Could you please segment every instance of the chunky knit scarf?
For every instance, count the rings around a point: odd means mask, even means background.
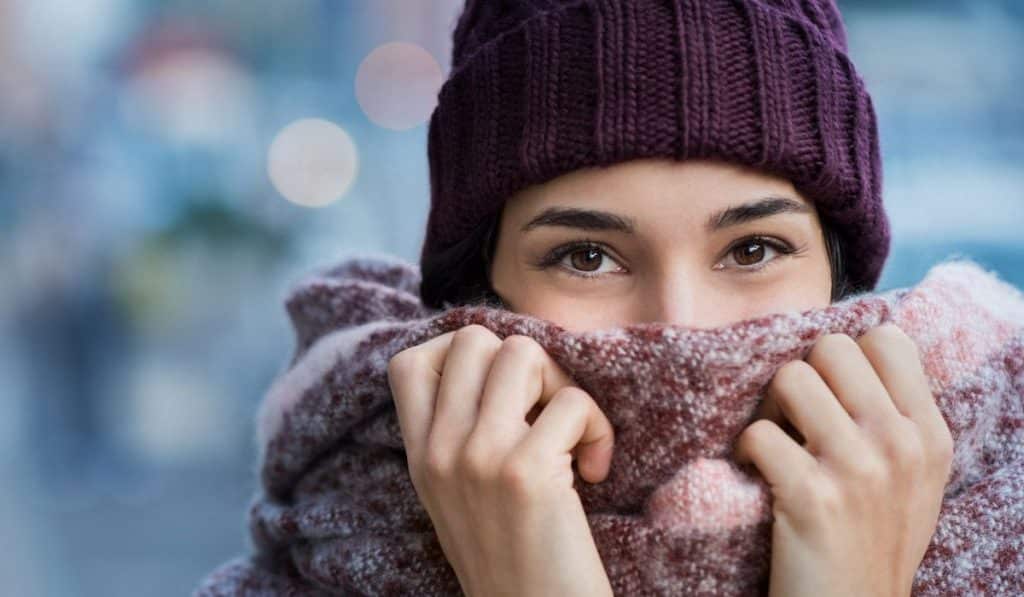
[[[915,287],[856,295],[822,309],[772,314],[706,330],[655,322],[573,333],[549,321],[484,305],[465,305],[440,311],[426,310],[418,299],[419,269],[396,258],[362,253],[311,275],[291,289],[285,303],[297,336],[294,357],[266,394],[259,418],[261,488],[252,502],[248,517],[252,553],[225,563],[202,580],[195,595],[459,595],[460,589],[410,481],[386,371],[389,358],[402,349],[475,322],[499,335],[522,334],[534,337],[595,401],[616,428],[616,443],[608,479],[593,485],[576,475],[576,485],[616,595],[741,595],[766,593],[770,563],[771,493],[761,477],[743,471],[730,458],[735,437],[748,425],[773,373],[787,361],[803,358],[820,335],[836,332],[858,337],[876,325],[892,320],[917,342],[933,393],[955,439],[955,456],[936,532],[913,583],[913,595],[1024,595],[1024,294],[968,260],[940,262]]]

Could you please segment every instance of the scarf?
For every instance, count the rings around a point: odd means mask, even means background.
[[[482,304],[427,310],[418,299],[419,267],[387,255],[358,254],[313,272],[290,288],[284,301],[295,332],[295,352],[267,392],[258,416],[259,487],[247,513],[251,552],[224,563],[201,581],[195,595],[460,595],[461,590],[411,482],[386,370],[389,358],[401,350],[472,323],[483,325],[502,338],[515,333],[530,336],[593,398],[615,428],[615,446],[608,478],[594,485],[575,474],[575,483],[615,595],[756,595],[768,592],[771,525],[770,490],[761,476],[745,472],[731,458],[735,438],[750,422],[775,371],[789,361],[803,358],[822,334],[845,333],[856,339],[874,326],[892,321],[916,341],[932,393],[951,430],[956,448],[935,534],[913,580],[913,595],[1024,594],[1024,294],[970,260],[950,260],[934,265],[922,281],[911,287],[855,295],[819,309],[776,313],[704,330],[654,321],[582,332],[569,331],[552,322]]]

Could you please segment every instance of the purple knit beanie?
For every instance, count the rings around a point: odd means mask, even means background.
[[[874,289],[889,251],[890,229],[881,198],[882,175],[876,117],[870,96],[847,53],[846,29],[834,0],[468,0],[454,31],[452,67],[429,123],[428,147],[431,187],[431,205],[420,262],[455,245],[515,192],[577,169],[640,158],[717,158],[742,163],[785,177],[817,205],[820,215],[838,231],[852,285],[857,289]]]

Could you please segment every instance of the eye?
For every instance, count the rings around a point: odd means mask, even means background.
[[[780,256],[787,255],[795,252],[794,248],[784,242],[762,237],[748,237],[737,242],[727,250],[725,261],[716,265],[715,269],[729,268],[748,271],[759,271],[777,261]],[[767,258],[773,253],[774,257]]]
[[[567,244],[556,248],[549,253],[538,265],[543,268],[558,265],[569,275],[586,278],[594,278],[618,271],[617,269],[601,269],[607,263],[618,263],[608,255],[604,248],[594,242],[577,242]]]

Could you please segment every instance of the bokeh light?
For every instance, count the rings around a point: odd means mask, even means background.
[[[268,155],[268,170],[270,179],[279,193],[290,202],[307,207],[320,207],[330,204],[345,194],[355,179],[359,167],[356,146],[344,129],[326,120],[315,118],[308,118],[294,122],[283,129],[276,137],[270,147]]]
[[[415,44],[404,42],[392,42],[377,47],[360,63],[355,82],[356,98],[363,111],[370,120],[380,126],[395,130],[406,130],[422,124],[428,119],[436,104],[438,92],[443,83],[443,73],[440,65],[428,51]]]
[[[153,52],[154,56],[142,60],[121,96],[121,107],[128,121],[152,129],[172,141],[181,143],[218,144],[230,143],[251,125],[252,84],[248,75],[237,61],[227,54],[213,49],[190,48]]]

